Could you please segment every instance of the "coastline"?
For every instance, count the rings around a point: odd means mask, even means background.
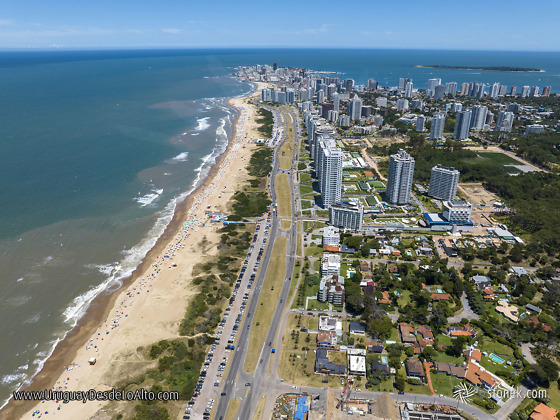
[[[215,160],[205,177],[198,180],[198,185],[182,200],[177,202],[173,216],[162,234],[130,276],[122,280],[122,285],[116,290],[102,292],[92,300],[87,310],[77,323],[55,347],[52,353],[45,362],[40,370],[30,381],[28,385],[22,386],[19,390],[41,390],[52,389],[69,370],[73,370],[73,364],[80,352],[104,324],[118,305],[118,300],[128,288],[133,287],[154,266],[154,262],[168,249],[184,228],[184,224],[196,202],[196,198],[211,186],[221,170],[224,163],[230,154],[234,145],[238,144],[236,137],[239,131],[239,122],[243,110],[234,104],[235,99],[244,99],[254,95],[257,91],[255,84],[251,84],[251,90],[245,95],[227,99],[227,104],[236,110],[236,114],[226,148]],[[0,412],[0,418],[20,418],[40,404],[40,401],[15,401],[12,397]],[[188,302],[188,298],[179,312],[183,315]],[[100,384],[97,389],[105,389],[104,385]],[[155,336],[152,342],[158,341]],[[174,323],[178,325],[180,318]],[[191,277],[189,272],[186,277]],[[49,411],[54,411],[51,406]]]

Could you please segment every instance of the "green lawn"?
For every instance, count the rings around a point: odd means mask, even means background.
[[[282,217],[291,217],[291,193],[290,189],[287,174],[281,173],[276,176],[276,190],[278,197],[278,215]]]
[[[327,302],[321,302],[315,299],[311,299],[313,300],[309,300],[308,307],[307,309],[328,309],[328,307],[329,307]],[[318,291],[318,286],[317,289]]]
[[[313,187],[310,185],[300,185],[300,193],[302,196],[304,195],[313,193]]]
[[[300,203],[302,210],[309,209],[312,207],[312,203],[308,200],[301,200]]]
[[[319,272],[321,267],[321,260],[317,260],[313,262],[313,269],[317,272]]]
[[[487,159],[492,161],[497,164],[504,165],[518,165],[523,164],[518,161],[503,153],[495,152],[477,152],[481,159]]]
[[[306,256],[321,256],[323,252],[322,246],[312,245],[304,248],[305,257]]]
[[[303,230],[306,231],[310,228],[312,227],[314,222],[310,221],[303,221]]]
[[[300,182],[303,183],[310,182],[312,179],[311,175],[307,173],[300,173]]]
[[[453,393],[453,387],[461,383],[462,381],[456,377],[445,375],[447,374],[438,372],[437,374],[432,373],[430,374],[435,394],[443,394],[447,396],[451,397]]]
[[[401,294],[397,301],[398,305],[402,307],[402,306],[406,306],[409,302],[410,304],[410,298],[411,292],[407,290],[403,290],[405,291],[399,291]]]

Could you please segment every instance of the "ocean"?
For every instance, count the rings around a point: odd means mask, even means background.
[[[350,77],[363,84],[372,77],[384,84],[395,85],[399,77],[410,76],[416,87],[424,87],[428,78],[441,77],[443,81],[501,83],[509,85],[551,85],[553,93],[560,90],[560,58],[555,53],[530,53],[384,50],[241,50],[54,51],[0,52],[0,166],[2,173],[0,180],[0,320],[0,406],[6,401],[14,390],[36,373],[57,342],[72,328],[95,296],[108,288],[117,288],[120,280],[130,274],[163,231],[172,216],[177,200],[185,196],[208,172],[215,158],[225,149],[237,113],[225,103],[225,98],[246,94],[252,86],[229,77],[234,66],[278,63],[282,66],[294,66],[339,73],[341,78]],[[411,66],[433,64],[523,66],[544,68],[545,73],[511,73],[424,69]]]

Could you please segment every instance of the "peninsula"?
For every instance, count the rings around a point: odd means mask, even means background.
[[[524,67],[504,66],[461,66],[439,65],[415,65],[412,67],[419,68],[429,68],[446,69],[469,70],[491,71],[512,72],[544,72],[544,70],[535,68]]]

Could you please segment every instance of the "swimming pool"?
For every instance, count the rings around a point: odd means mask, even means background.
[[[383,356],[382,355],[381,360],[383,364],[387,364],[388,360],[387,357]]]
[[[492,352],[489,356],[492,360],[500,364],[503,364],[505,361],[500,357],[493,353]]]

